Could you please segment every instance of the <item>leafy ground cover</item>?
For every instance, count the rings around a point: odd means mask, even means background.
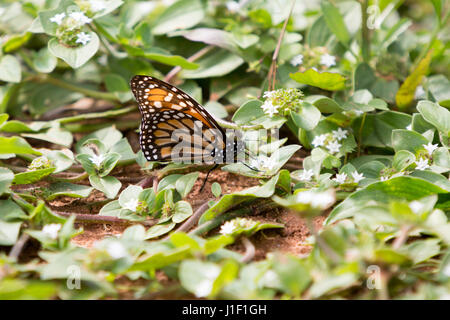
[[[0,299],[173,299],[184,298],[233,299],[450,299],[449,169],[450,107],[448,20],[450,9],[446,1],[318,1],[215,1],[185,0],[171,1],[71,0],[51,1],[3,1],[0,7]],[[200,190],[210,166],[170,164],[146,161],[139,146],[140,115],[128,82],[136,74],[150,75],[175,84],[205,106],[224,128],[239,129],[250,153],[257,155],[249,160],[257,172],[240,163],[226,164],[209,175],[204,190]]]

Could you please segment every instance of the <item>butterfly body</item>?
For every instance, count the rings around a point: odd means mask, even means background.
[[[180,89],[154,77],[142,75],[135,75],[130,82],[132,91],[138,103],[142,118],[140,129],[140,144],[142,152],[148,161],[167,161],[187,163],[196,163],[217,164],[236,161],[238,153],[244,149],[242,142],[235,135],[232,139],[228,139],[225,131],[209,113],[192,97]]]

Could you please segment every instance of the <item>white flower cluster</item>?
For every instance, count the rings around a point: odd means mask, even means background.
[[[89,159],[98,169],[106,158],[103,154],[98,155],[94,154]]]
[[[336,57],[327,53],[320,55],[320,65],[324,66],[328,68],[332,66],[336,65]],[[304,56],[303,54],[299,54],[295,56],[290,60],[290,64],[296,67],[301,65],[303,64]],[[317,67],[313,67],[311,68],[317,71]]]
[[[125,203],[122,207],[123,209],[127,209],[133,212],[136,212],[139,205],[139,200],[137,199],[130,199],[129,201]]]
[[[50,18],[50,22],[55,23],[59,26],[63,25],[65,27],[69,30],[80,28],[84,25],[92,22],[92,19],[86,16],[84,12],[78,11],[74,11],[67,15],[64,12],[55,14],[54,16]],[[86,45],[91,39],[91,35],[84,32],[79,32],[76,36],[75,44],[76,42],[82,45]],[[105,5],[102,1],[91,1],[91,8],[94,12],[102,10],[107,7]]]
[[[32,171],[33,170],[44,169],[48,168],[52,166],[52,162],[45,156],[41,156],[36,158],[29,164],[28,169]]]
[[[313,170],[311,169],[304,169],[301,174],[300,173],[299,179],[303,181],[311,181],[311,179],[314,174]]]
[[[365,178],[363,174],[364,173],[358,173],[356,170],[352,172],[350,180],[348,180],[348,183],[352,182],[357,184],[362,180]],[[340,174],[336,174],[335,178],[331,179],[340,185],[346,183],[348,177],[346,173],[342,173]]]
[[[271,117],[273,117],[273,115],[278,113],[279,106],[272,104],[274,103],[270,100],[266,100],[262,106],[260,107],[263,109],[264,113],[270,116]]]
[[[52,239],[56,239],[58,235],[58,233],[62,226],[60,225],[62,224],[48,224],[43,227],[42,232],[46,235]]]
[[[265,171],[271,171],[277,166],[277,162],[273,159],[271,157],[267,157],[262,155],[257,158],[251,159],[250,164],[254,167],[259,168],[257,169],[262,169]]]
[[[325,147],[331,154],[335,154],[339,152],[342,145],[342,144],[338,142],[340,141],[347,138],[348,131],[340,128],[336,129],[338,130],[333,130],[331,134],[330,133],[318,135],[313,139],[312,144],[315,148],[318,147]]]
[[[243,218],[236,218],[234,219],[226,222],[222,225],[220,230],[219,232],[223,235],[228,235],[233,233],[239,228],[247,228],[251,227],[255,225],[255,222],[249,219]]]
[[[415,169],[418,170],[422,171],[427,169],[430,168],[430,160],[434,151],[438,148],[438,144],[432,144],[430,141],[427,145],[423,144],[423,146],[427,153],[427,155],[419,158],[415,161],[416,167]]]
[[[312,208],[321,209],[325,209],[332,205],[335,201],[335,197],[332,191],[319,192],[315,192],[310,190],[306,190],[296,194],[296,202],[304,204],[309,204]]]
[[[302,64],[303,62],[303,58],[305,57],[301,54],[299,54],[297,55],[290,60],[290,63],[294,66],[298,66]]]
[[[106,246],[106,250],[110,257],[114,259],[119,259],[123,258],[127,256],[127,251],[123,244],[117,241],[113,241],[115,242],[111,242]]]

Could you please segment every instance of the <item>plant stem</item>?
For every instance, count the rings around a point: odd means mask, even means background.
[[[120,109],[114,110],[110,110],[103,112],[99,112],[82,114],[74,116],[66,117],[53,120],[60,123],[63,124],[74,122],[83,121],[81,120],[104,118],[112,117],[128,113],[137,109],[136,106],[130,106],[132,107],[128,107]]]
[[[370,31],[367,24],[368,16],[367,10],[368,6],[368,0],[362,0],[361,3],[362,19],[361,36],[362,46],[361,44],[362,56],[363,60],[365,63],[369,63],[370,59]]]
[[[256,250],[255,251],[255,247],[253,244],[247,237],[243,237],[241,240],[246,250],[241,260],[242,263],[246,263],[250,262],[254,258]]]
[[[364,113],[363,116],[359,130],[358,137],[358,147],[357,154],[359,158],[361,151],[362,137],[362,133],[365,122],[366,117],[366,113]]]
[[[45,83],[49,83],[62,88],[72,91],[81,93],[85,95],[93,98],[114,101],[119,102],[118,98],[112,93],[102,92],[84,88],[70,83],[60,79],[47,75],[42,76],[38,75],[36,76],[30,76],[29,80],[37,82]]]
[[[187,61],[192,62],[196,61],[197,60],[202,57],[208,53],[213,49],[214,49],[214,46],[210,45],[203,48],[187,59]],[[183,69],[179,66],[176,66],[165,76],[164,81],[169,82],[171,81],[174,76],[182,70]]]

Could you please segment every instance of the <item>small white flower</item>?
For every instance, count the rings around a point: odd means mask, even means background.
[[[423,144],[423,146],[427,151],[430,156],[431,156],[435,149],[436,150],[438,148],[438,144],[431,144],[431,143],[430,141],[427,145]]]
[[[426,169],[430,167],[428,163],[428,159],[424,158],[422,158],[417,161],[415,161],[416,166],[416,170],[420,170],[421,171]]]
[[[423,99],[425,94],[425,90],[424,90],[423,86],[418,86],[415,91],[415,98],[416,100]]]
[[[333,135],[333,137],[337,139],[339,141],[348,137],[347,136],[348,131],[346,130],[342,130],[341,128],[337,128],[339,129],[332,131]]]
[[[311,69],[318,72],[318,69],[316,67],[312,67]]]
[[[115,259],[119,259],[124,257],[127,255],[127,251],[125,247],[119,242],[116,241],[109,243],[106,248],[107,253],[113,258]]]
[[[88,2],[90,3],[90,7],[93,12],[97,12],[102,10],[106,8],[106,6],[104,2],[103,1],[91,0]]]
[[[410,125],[406,126],[406,129],[410,131],[412,130],[412,124],[408,124]]]
[[[340,184],[346,183],[345,182],[347,178],[347,174],[345,173],[341,173],[343,174],[336,174],[336,177],[332,179],[334,181]]]
[[[444,268],[442,272],[443,272],[443,273],[446,277],[450,277],[450,263],[447,263],[447,264]]]
[[[303,58],[305,57],[301,54],[299,54],[297,55],[290,60],[290,63],[294,66],[298,66],[302,64],[303,62]]]
[[[421,212],[424,207],[424,204],[418,201],[412,201],[409,205],[410,209],[415,213],[417,214],[417,213]]]
[[[299,177],[300,180],[306,181],[310,181],[312,177],[314,174],[313,170],[311,169],[307,170],[305,169]]]
[[[271,117],[275,114],[278,113],[278,106],[274,105],[273,104],[271,101],[265,101],[263,105],[261,107],[264,111],[265,113]]]
[[[102,154],[98,155],[94,154],[93,156],[89,157],[89,159],[95,166],[99,167],[105,159],[105,156]]]
[[[361,110],[353,110],[356,115],[356,116],[360,116],[365,113]]]
[[[129,201],[124,204],[122,208],[127,209],[131,211],[136,212],[137,208],[139,204],[139,200],[137,199],[130,199]]]
[[[58,233],[62,226],[60,225],[62,224],[48,224],[43,227],[42,232],[48,236],[52,239],[56,239],[58,235]]]
[[[61,14],[57,14],[51,18],[50,17],[50,21],[56,23],[58,25],[60,25],[65,17],[66,17],[66,14],[64,13],[59,13]]]
[[[320,59],[320,63],[321,65],[325,65],[326,67],[330,67],[336,65],[336,60],[335,56],[330,55],[328,54],[323,54]]]
[[[312,144],[315,147],[323,146],[326,138],[327,138],[327,136],[326,134],[322,134],[322,135],[317,136],[313,139]]]
[[[382,176],[380,179],[380,181],[386,181],[390,178],[386,176]]]
[[[77,22],[82,25],[92,22],[92,19],[91,19],[84,14],[83,12],[77,11],[75,12],[71,12],[69,16]]]
[[[331,153],[337,153],[339,152],[342,145],[336,141],[333,141],[329,143],[326,147],[329,151]]]
[[[90,35],[85,33],[86,32],[82,32],[78,34],[77,37],[76,43],[82,43],[80,44],[85,45],[91,40],[91,36]]]
[[[333,204],[335,200],[333,195],[329,192],[315,192],[308,190],[306,191],[300,192],[296,194],[296,198],[297,202],[306,204],[310,204],[312,207],[322,209],[326,208],[332,204]]]
[[[263,98],[268,99],[272,98],[274,94],[276,91],[274,90],[272,91],[265,91],[263,95]]]
[[[205,297],[209,295],[212,289],[213,285],[213,281],[207,280],[202,280],[195,288],[195,293],[194,291],[195,296],[199,298],[201,297]]]
[[[233,13],[238,11],[240,8],[240,4],[238,2],[232,1],[228,1],[226,4],[226,8],[227,6],[228,11],[233,12]]]
[[[232,221],[226,221],[221,227],[220,232],[222,235],[226,235],[231,234],[235,231],[236,227],[235,223]]]
[[[355,172],[352,172],[352,176],[355,183],[360,183],[358,182],[362,180],[363,179],[364,179],[363,173],[358,173],[357,171],[353,171]]]

